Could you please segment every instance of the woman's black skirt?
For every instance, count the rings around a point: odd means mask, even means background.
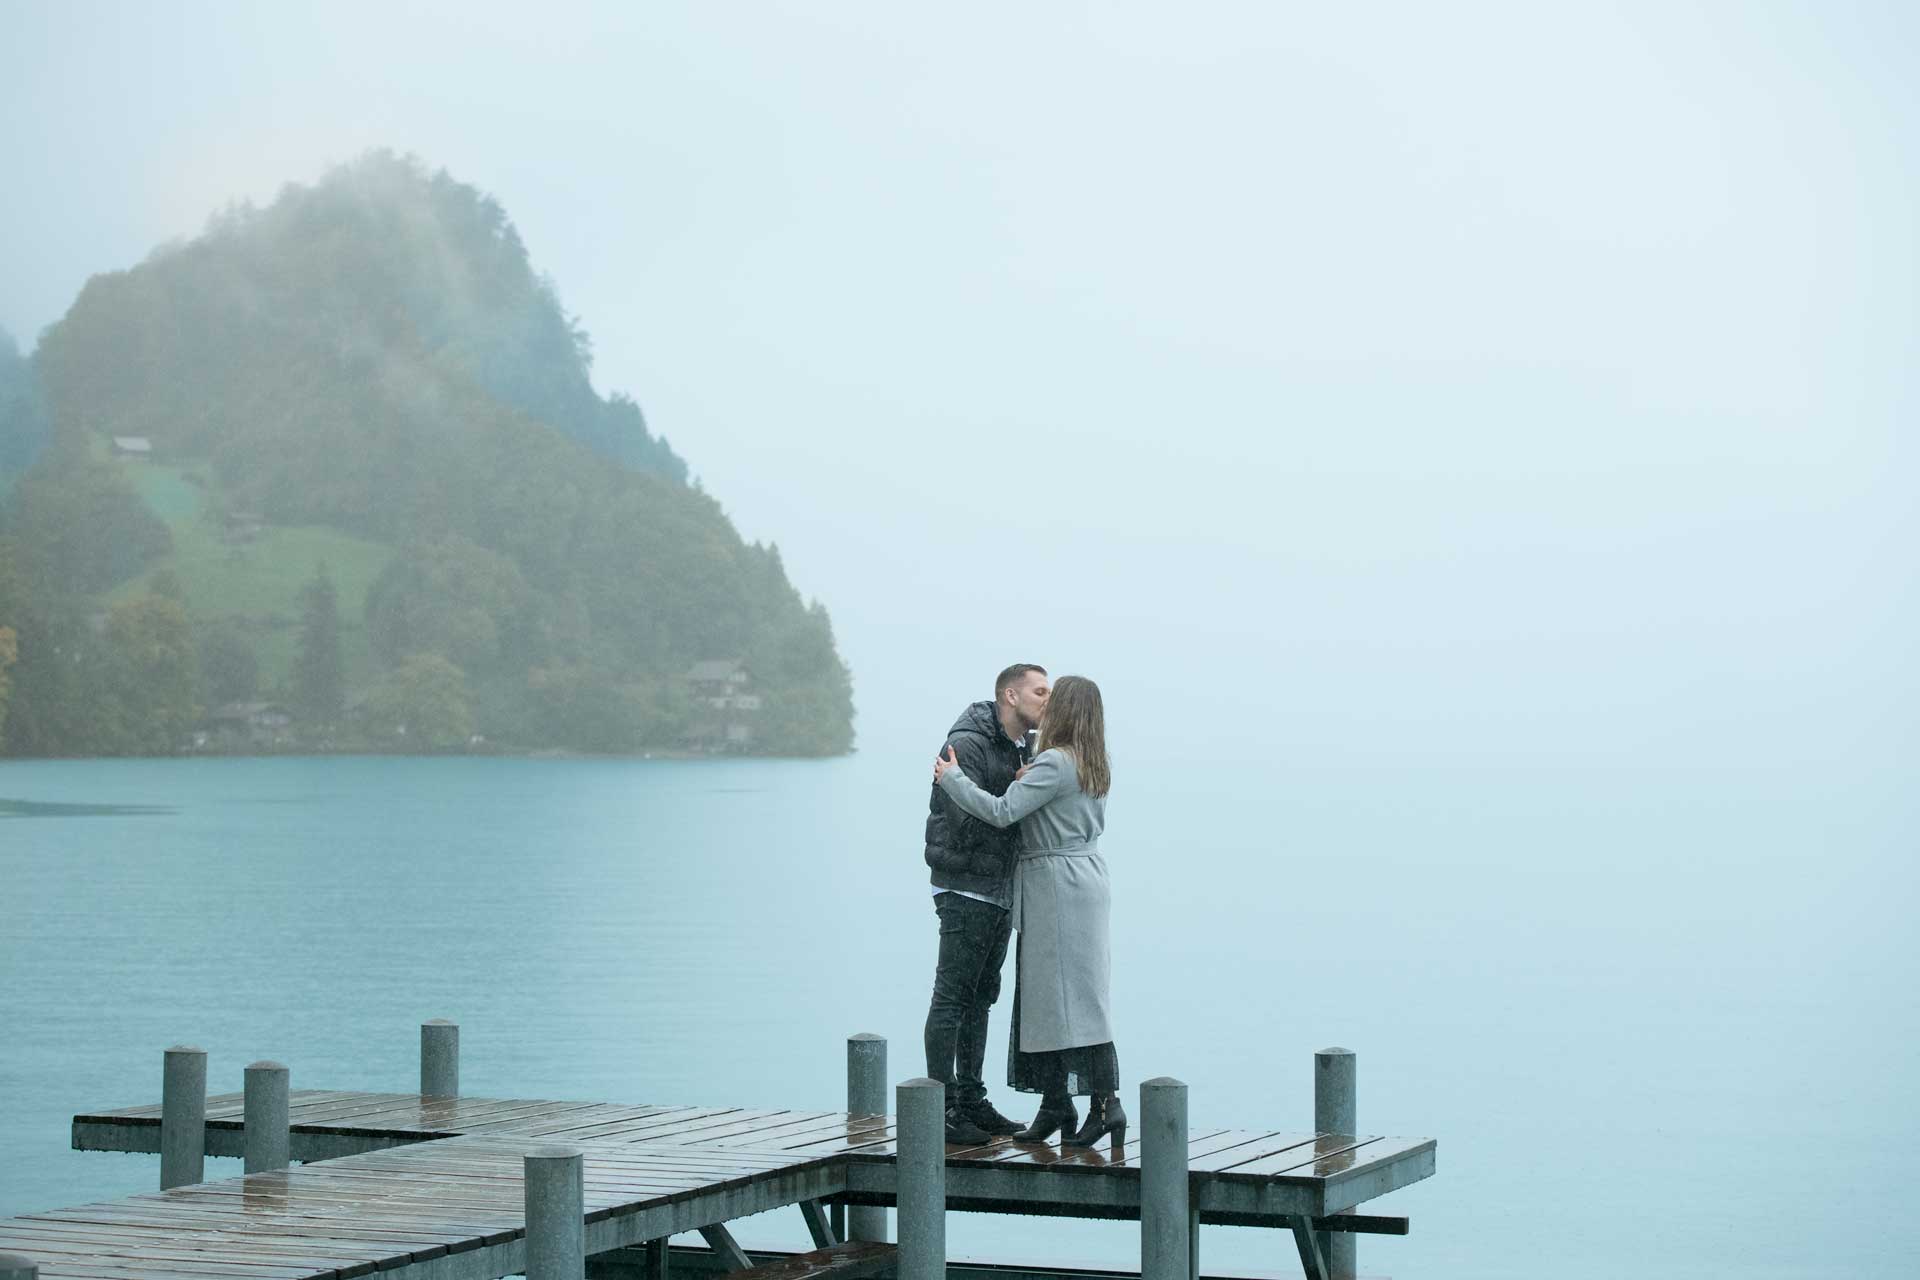
[[[1117,1054],[1113,1042],[1057,1050],[1028,1053],[1020,1051],[1020,965],[1016,946],[1016,976],[1009,1043],[1008,1083],[1014,1090],[1030,1093],[1082,1096],[1117,1093],[1119,1088]]]

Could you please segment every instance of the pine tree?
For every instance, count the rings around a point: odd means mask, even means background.
[[[318,567],[314,578],[303,590],[303,620],[293,675],[295,701],[301,711],[313,720],[324,723],[337,717],[344,706],[344,675],[340,642],[337,594],[324,563]]]

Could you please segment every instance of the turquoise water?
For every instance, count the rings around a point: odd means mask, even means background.
[[[1920,1238],[1908,1205],[1920,1164],[1920,993],[1911,791],[1894,780],[1749,773],[1272,771],[1266,777],[1158,766],[1138,746],[1112,802],[1107,852],[1115,880],[1115,1005],[1123,1076],[1185,1078],[1194,1124],[1306,1126],[1314,1048],[1341,1043],[1359,1052],[1361,1129],[1440,1138],[1438,1176],[1377,1203],[1412,1215],[1411,1237],[1361,1240],[1361,1271],[1404,1277],[1912,1276]],[[920,1074],[918,1043],[935,937],[916,840],[925,782],[919,756],[872,751],[828,763],[306,759],[3,763],[0,803],[0,1215],[135,1192],[157,1185],[157,1157],[71,1153],[66,1122],[75,1110],[157,1100],[162,1048],[183,1040],[207,1047],[214,1090],[237,1090],[245,1063],[269,1056],[290,1063],[295,1087],[395,1090],[417,1082],[417,1023],[441,1015],[462,1023],[464,1088],[471,1094],[827,1108],[842,1104],[846,1034],[886,1034],[894,1079]],[[949,1235],[955,1255],[1043,1256],[1137,1264],[1137,1236],[1126,1226],[956,1216]],[[1207,1266],[1291,1270],[1291,1243],[1256,1230],[1208,1229]],[[746,1223],[748,1242],[800,1242],[798,1214]]]

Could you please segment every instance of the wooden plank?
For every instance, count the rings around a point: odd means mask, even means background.
[[[802,1133],[770,1141],[763,1149],[797,1152],[840,1153],[891,1145],[898,1133],[891,1121],[876,1128],[870,1118],[856,1117],[843,1129],[830,1126],[815,1133]],[[724,1139],[715,1144],[719,1149],[729,1149],[732,1143]]]
[[[328,1099],[310,1099],[297,1106],[293,1105],[290,1098],[289,1119],[293,1125],[317,1125],[355,1116],[400,1108],[418,1103],[418,1095],[393,1093],[383,1094],[359,1093],[342,1095]]]
[[[356,1135],[429,1133],[452,1136],[466,1133],[467,1127],[493,1119],[586,1104],[570,1104],[524,1100],[424,1099],[416,1097],[329,1112],[291,1117],[294,1130],[304,1132],[324,1132]]]
[[[1227,1145],[1202,1153],[1190,1153],[1189,1172],[1214,1173],[1271,1156],[1315,1141],[1316,1134],[1284,1131],[1264,1134],[1248,1142]]]
[[[420,1094],[397,1091],[303,1091],[291,1092],[289,1096],[290,1113],[325,1111],[342,1108],[401,1103],[420,1100]]]
[[[214,1222],[203,1216],[176,1223],[157,1220],[89,1221],[52,1217],[20,1217],[4,1223],[7,1231],[67,1239],[119,1240],[127,1242],[177,1238],[207,1229],[263,1233],[276,1237],[298,1234],[300,1241],[296,1247],[291,1239],[282,1242],[283,1247],[307,1248],[314,1240],[336,1240],[351,1248],[382,1248],[395,1243],[409,1244],[408,1252],[418,1251],[434,1256],[448,1251],[443,1245],[423,1241],[412,1235],[338,1236],[314,1230],[312,1224],[294,1218],[261,1221],[251,1215],[233,1214],[226,1221]]]
[[[683,1106],[632,1106],[624,1104],[597,1104],[587,1110],[537,1119],[519,1118],[498,1122],[498,1128],[521,1136],[565,1139],[570,1135],[600,1126],[628,1123],[694,1110]],[[467,1132],[491,1132],[495,1129],[472,1129]]]
[[[24,1247],[30,1253],[39,1248],[68,1252],[91,1250],[102,1254],[172,1256],[182,1250],[232,1256],[232,1260],[324,1270],[328,1269],[370,1271],[374,1266],[365,1252],[315,1246],[310,1240],[295,1241],[257,1235],[249,1239],[216,1232],[105,1227],[91,1224],[30,1223],[15,1221],[0,1226],[0,1234],[10,1240],[35,1242]],[[389,1249],[381,1249],[373,1257],[393,1252]]]
[[[687,1145],[699,1145],[730,1138],[752,1138],[756,1144],[764,1137],[774,1137],[795,1127],[818,1123],[832,1119],[834,1112],[779,1112],[764,1116],[750,1116],[725,1124],[695,1127],[669,1139],[655,1139],[684,1141]]]
[[[40,1263],[40,1274],[51,1279],[56,1276],[125,1277],[129,1280],[173,1280],[181,1276],[227,1276],[257,1280],[333,1280],[334,1273],[327,1271],[310,1272],[294,1269],[262,1267],[195,1259],[126,1258],[110,1255],[43,1253],[35,1259]]]
[[[739,1134],[721,1134],[717,1136],[704,1136],[697,1145],[703,1146],[778,1149],[795,1143],[816,1141],[824,1137],[846,1134],[852,1130],[846,1113],[828,1112],[815,1113],[803,1112],[784,1122]],[[857,1131],[869,1134],[881,1127],[868,1122]]]
[[[601,1172],[590,1178],[585,1187],[589,1203],[604,1200],[639,1204],[678,1193],[743,1181],[766,1175],[761,1171],[740,1171],[721,1176],[668,1171],[653,1174],[620,1176]],[[502,1172],[492,1177],[477,1173],[435,1184],[421,1184],[417,1192],[388,1194],[383,1201],[395,1205],[407,1205],[421,1198],[430,1203],[463,1203],[476,1206],[496,1206],[511,1209],[520,1202],[514,1198],[523,1194],[520,1181]]]
[[[753,1149],[714,1149],[674,1144],[640,1144],[600,1142],[574,1144],[587,1155],[590,1167],[621,1165],[723,1170],[783,1168],[810,1162],[814,1157]],[[367,1154],[348,1161],[328,1162],[328,1166],[361,1169],[454,1169],[511,1162],[517,1178],[520,1158],[548,1142],[528,1138],[503,1142],[492,1136],[454,1139]]]
[[[161,1115],[161,1104],[154,1103],[122,1108],[102,1109],[84,1113],[87,1119],[101,1121],[150,1119],[157,1124]],[[230,1103],[243,1100],[243,1095],[239,1093],[220,1094],[207,1097],[207,1105],[210,1112],[215,1108]]]
[[[794,1114],[783,1109],[767,1110],[736,1110],[704,1116],[695,1116],[653,1124],[643,1123],[627,1130],[618,1137],[621,1142],[671,1142],[692,1146],[701,1140],[694,1135],[706,1134],[711,1137],[724,1136],[713,1132],[720,1129],[737,1131],[734,1127],[745,1122],[762,1121]]]
[[[1234,1163],[1216,1171],[1223,1176],[1240,1177],[1268,1177],[1313,1164],[1321,1160],[1330,1160],[1376,1139],[1365,1137],[1320,1134],[1314,1136],[1311,1142],[1299,1144],[1267,1155]]]
[[[763,1181],[798,1169],[824,1166],[824,1160],[755,1152],[722,1154],[693,1148],[588,1147],[585,1175],[589,1204],[613,1210],[697,1196]],[[523,1139],[486,1152],[470,1144],[493,1140],[467,1138],[364,1156],[309,1168],[333,1171],[332,1177],[420,1175],[425,1170],[437,1177],[457,1176],[461,1197],[473,1202],[476,1187],[488,1188],[499,1205],[518,1204],[522,1154],[540,1143]],[[444,1200],[450,1193],[442,1186],[421,1193]]]
[[[249,1278],[253,1280],[334,1280],[335,1273],[327,1270],[313,1271],[188,1258],[123,1257],[110,1254],[43,1252],[36,1256],[42,1276],[81,1275],[94,1276],[104,1274],[135,1277],[144,1280],[149,1277],[214,1276]]]
[[[377,1216],[349,1208],[334,1216],[321,1215],[302,1221],[249,1222],[232,1216],[223,1220],[201,1215],[155,1215],[140,1217],[99,1213],[92,1221],[48,1220],[38,1234],[47,1234],[63,1224],[75,1232],[109,1237],[128,1232],[148,1232],[158,1236],[181,1237],[214,1233],[227,1237],[279,1242],[284,1248],[334,1252],[328,1241],[347,1242],[360,1239],[363,1245],[349,1246],[351,1256],[378,1260],[401,1256],[433,1257],[477,1247],[486,1237],[505,1230],[508,1239],[521,1223],[518,1218],[498,1224],[493,1231],[467,1224],[459,1235],[446,1235],[444,1225],[414,1227],[399,1233]]]
[[[644,1116],[626,1120],[612,1121],[567,1133],[566,1141],[570,1143],[593,1141],[614,1141],[618,1142],[645,1141],[649,1133],[677,1124],[690,1123],[698,1119],[739,1113],[739,1108],[695,1107],[679,1111],[672,1115]]]
[[[366,1251],[368,1256],[386,1256],[396,1245],[418,1261],[476,1248],[480,1242],[469,1232],[451,1232],[440,1226],[415,1225],[404,1229],[390,1229],[351,1215],[350,1210],[345,1217],[313,1216],[289,1216],[274,1219],[270,1225],[273,1236],[314,1242],[321,1247]],[[61,1233],[75,1232],[107,1238],[142,1239],[149,1235],[184,1229],[137,1223],[82,1223],[59,1220],[40,1221],[17,1219],[14,1225]],[[224,1228],[230,1233],[249,1230],[260,1224],[250,1221],[237,1228]]]
[[[79,1229],[75,1224],[29,1224],[17,1222],[0,1225],[0,1234],[8,1239],[34,1242],[20,1247],[30,1255],[38,1251],[71,1253],[89,1250],[101,1256],[152,1258],[208,1255],[214,1260],[294,1267],[310,1273],[332,1273],[346,1278],[375,1272],[383,1259],[416,1260],[411,1250],[378,1244],[362,1247],[349,1247],[302,1237],[296,1240],[279,1235],[250,1232],[243,1236],[230,1233],[95,1228]]]
[[[444,1244],[453,1252],[457,1242],[468,1239],[482,1240],[502,1229],[500,1218],[490,1221],[450,1199],[403,1212],[360,1195],[335,1197],[302,1194],[296,1201],[264,1205],[244,1195],[231,1208],[258,1221],[273,1213],[285,1214],[310,1224],[383,1226],[386,1230],[403,1231],[424,1243]],[[162,1226],[202,1229],[224,1225],[212,1215],[222,1212],[219,1202],[204,1198],[143,1203],[118,1202],[33,1215],[35,1221]]]
[[[66,1280],[153,1280],[154,1273],[138,1269],[138,1263],[102,1261],[63,1261],[38,1267],[39,1274],[50,1279],[57,1277]]]
[[[333,1182],[337,1171],[321,1166],[310,1166],[290,1174],[256,1174],[247,1178],[174,1189],[168,1192],[33,1215],[37,1219],[120,1221],[196,1222],[211,1214],[234,1211],[263,1219],[272,1214],[310,1215],[328,1211],[345,1211],[370,1217],[383,1211],[382,1200],[394,1201],[409,1189],[406,1184],[391,1182],[363,1190],[360,1183],[343,1188]],[[424,1223],[443,1218],[449,1231],[466,1231],[485,1225],[490,1219],[463,1221],[473,1215],[463,1208],[464,1195],[443,1183],[413,1185],[435,1198],[431,1208],[408,1207],[408,1219]],[[261,1179],[281,1180],[280,1185],[258,1185]]]
[[[168,1243],[141,1249],[137,1254],[117,1252],[109,1245],[49,1240],[42,1238],[12,1235],[0,1224],[0,1248],[25,1253],[37,1259],[71,1259],[85,1261],[136,1262],[144,1269],[189,1274],[214,1274],[253,1277],[257,1280],[300,1280],[307,1277],[334,1277],[336,1271],[322,1263],[304,1267],[266,1261],[236,1260],[183,1245]]]
[[[469,1099],[450,1106],[429,1104],[421,1109],[435,1127],[462,1135],[474,1133],[490,1128],[508,1129],[519,1123],[531,1124],[604,1107],[608,1104],[571,1101],[503,1101],[482,1105]],[[371,1119],[361,1121],[361,1125],[371,1125],[377,1122]]]

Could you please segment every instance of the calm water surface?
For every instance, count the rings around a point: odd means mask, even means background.
[[[1920,1275],[1911,1188],[1920,1176],[1920,967],[1914,936],[1916,825],[1906,779],[1692,775],[1376,777],[1355,773],[1245,775],[1142,769],[1114,796],[1106,849],[1115,880],[1115,1002],[1123,1076],[1186,1079],[1195,1125],[1305,1127],[1311,1116],[1311,1051],[1335,1043],[1359,1051],[1362,1131],[1439,1137],[1439,1176],[1378,1203],[1412,1215],[1412,1236],[1361,1241],[1362,1272],[1402,1277]],[[157,1186],[157,1158],[69,1152],[72,1112],[158,1100],[161,1049],[179,1041],[207,1047],[213,1090],[238,1090],[245,1063],[268,1056],[291,1064],[295,1088],[403,1089],[417,1086],[417,1023],[441,1015],[462,1023],[464,1089],[472,1094],[830,1109],[844,1102],[844,1036],[862,1030],[889,1037],[893,1078],[920,1075],[919,1038],[936,937],[916,840],[925,784],[920,760],[873,753],[826,763],[331,759],[0,763],[0,815],[0,1215],[126,1194]],[[955,1253],[1138,1262],[1135,1228],[961,1216],[949,1228]],[[1208,1266],[1287,1270],[1292,1244],[1266,1232],[1209,1228],[1202,1251]],[[792,1211],[746,1223],[748,1242],[800,1243],[801,1221]]]

